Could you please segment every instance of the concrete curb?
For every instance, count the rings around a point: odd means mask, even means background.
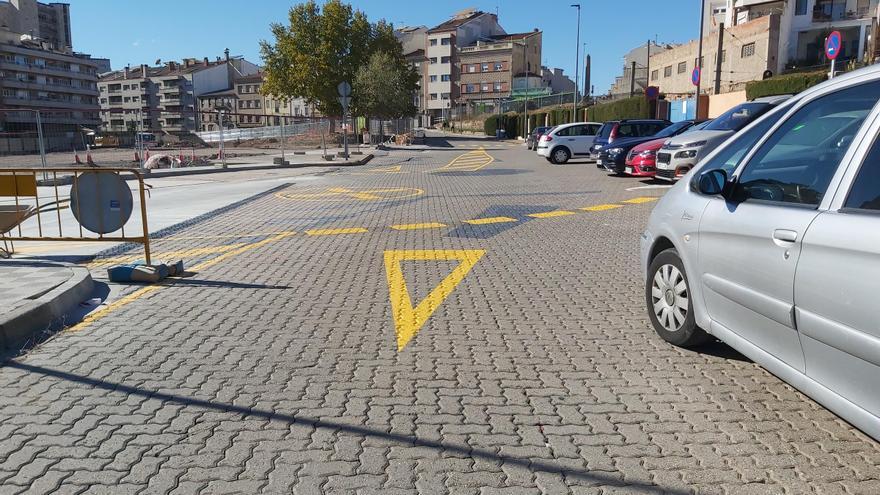
[[[253,165],[231,166],[227,168],[207,167],[201,167],[170,169],[162,169],[154,171],[145,171],[143,179],[184,176],[234,172],[268,170],[304,168],[311,167],[341,167],[360,166],[369,162],[375,155],[367,154],[358,160],[346,162],[339,162],[334,160],[317,162],[295,163],[290,163],[286,165]],[[72,184],[72,176],[60,177],[57,181],[47,180],[37,180],[39,186],[66,185]],[[121,176],[126,180],[135,180],[135,174],[122,173]],[[100,171],[101,167],[83,168],[88,171]]]
[[[80,303],[88,298],[94,290],[94,283],[87,268],[65,263],[74,273],[68,280],[35,299],[28,302],[0,319],[0,352],[15,352],[36,340],[40,339],[40,334],[63,323],[64,317]],[[16,262],[13,260],[5,262]]]

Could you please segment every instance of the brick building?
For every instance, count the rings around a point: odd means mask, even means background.
[[[497,35],[480,40],[471,45],[461,47],[459,57],[459,78],[460,104],[468,106],[468,110],[475,108],[485,111],[490,108],[494,108],[498,100],[510,97],[516,89],[525,89],[528,81],[533,81],[532,88],[538,88],[541,84],[541,66],[542,32],[536,29],[533,32]]]

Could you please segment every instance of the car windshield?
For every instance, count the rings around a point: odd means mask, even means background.
[[[738,131],[774,106],[769,103],[763,102],[749,102],[737,106],[729,110],[715,119],[705,127],[705,130],[718,131]]]
[[[660,138],[674,136],[681,133],[685,129],[693,125],[693,121],[683,121],[681,122],[673,123],[673,124],[663,129],[650,137]]]
[[[609,138],[614,127],[614,123],[607,123],[602,125],[596,137],[605,139]]]

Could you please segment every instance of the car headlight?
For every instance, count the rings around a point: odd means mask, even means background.
[[[697,150],[685,150],[687,151],[682,151],[675,154],[675,158],[685,159],[688,158],[694,158],[697,154]]]
[[[608,152],[608,153],[613,155],[617,155],[623,152],[624,151],[623,148],[618,148],[620,147],[616,148],[612,148],[606,151]]]
[[[598,151],[602,149],[604,147],[601,145],[595,145],[594,148],[595,151]]]
[[[684,146],[684,147],[689,148],[697,148],[705,146],[707,142],[708,141],[705,140],[701,141],[690,143]]]
[[[639,153],[639,156],[644,158],[648,158],[656,156],[656,150],[646,150]]]

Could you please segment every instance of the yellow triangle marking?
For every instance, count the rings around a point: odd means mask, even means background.
[[[398,351],[402,350],[417,333],[434,312],[453,291],[485,253],[485,250],[389,250],[384,252],[384,259],[390,299],[397,340]],[[460,261],[459,265],[436,286],[418,305],[414,307],[404,278],[401,266],[401,261],[450,261],[452,260]]]
[[[624,203],[635,204],[639,204],[651,202],[658,200],[660,198],[654,197],[638,197],[634,198],[622,201]]]

